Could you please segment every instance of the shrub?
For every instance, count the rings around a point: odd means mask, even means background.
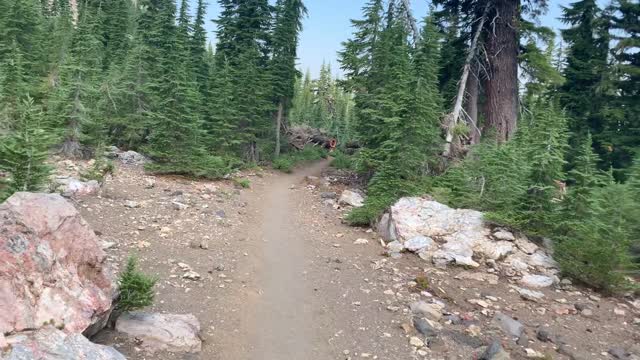
[[[137,270],[137,259],[131,255],[128,260],[125,269],[120,275],[118,283],[119,283],[120,297],[117,307],[120,312],[135,310],[149,306],[153,303],[154,297],[154,293],[153,289],[157,281],[157,279],[148,276]]]
[[[296,165],[306,162],[319,160],[327,157],[327,151],[321,147],[315,146],[306,146],[302,151],[295,151],[282,155],[273,161],[272,164],[273,168],[287,173],[291,173]]]
[[[355,168],[354,162],[352,158],[349,156],[340,151],[337,151],[333,156],[334,158],[331,163],[331,166],[337,169],[344,169],[351,170]]]
[[[233,180],[236,185],[242,188],[250,188],[251,186],[251,182],[247,179],[242,179],[236,178]]]
[[[273,161],[273,167],[274,169],[279,170],[286,173],[291,173],[295,164],[291,157],[280,157]]]

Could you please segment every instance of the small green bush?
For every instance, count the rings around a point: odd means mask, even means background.
[[[337,169],[342,169],[351,170],[355,168],[354,162],[352,158],[349,156],[340,151],[337,151],[333,156],[334,156],[334,158],[331,163],[331,166]]]
[[[157,279],[148,276],[137,270],[137,259],[131,255],[128,260],[124,271],[120,274],[119,281],[120,298],[117,307],[118,310],[122,312],[134,310],[146,307],[152,305],[155,296],[153,289],[157,281]]]
[[[295,164],[291,157],[280,157],[273,161],[273,167],[274,169],[279,170],[286,173],[291,173]]]
[[[234,178],[234,183],[238,186],[242,188],[250,188],[251,186],[251,182],[247,179],[242,179],[236,178],[235,180]]]

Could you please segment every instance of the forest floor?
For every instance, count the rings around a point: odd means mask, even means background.
[[[202,182],[173,177],[148,177],[140,167],[119,165],[113,177],[106,182],[100,195],[75,200],[76,206],[107,246],[110,260],[121,267],[131,253],[138,256],[141,270],[159,279],[155,304],[147,312],[192,313],[201,322],[202,352],[197,354],[146,354],[135,341],[112,331],[105,331],[93,340],[114,346],[130,359],[280,360],[371,359],[475,359],[492,340],[499,340],[513,359],[530,358],[536,353],[550,359],[609,359],[615,356],[640,356],[640,316],[635,304],[623,299],[601,297],[588,290],[570,286],[559,289],[544,289],[545,299],[539,302],[524,301],[510,286],[506,279],[491,283],[459,275],[470,271],[459,268],[438,269],[409,253],[398,259],[386,257],[377,235],[372,230],[345,226],[341,220],[346,210],[322,203],[321,191],[337,191],[342,189],[308,182],[308,175],[319,176],[328,167],[328,161],[320,161],[289,174],[258,170],[244,172],[241,176],[252,181],[249,189],[240,188],[232,181]],[[416,347],[409,304],[418,300],[444,306],[444,316],[431,324],[436,335],[423,347]],[[496,312],[503,312],[524,325],[526,336],[517,343],[504,334],[493,318]],[[414,281],[417,276],[426,276],[430,288],[421,292]],[[201,276],[196,281],[184,278],[185,264]]]

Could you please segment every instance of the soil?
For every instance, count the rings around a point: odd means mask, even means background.
[[[130,359],[212,359],[229,360],[252,359],[276,360],[291,359],[475,359],[493,339],[498,339],[514,359],[526,358],[526,347],[547,355],[549,359],[610,359],[608,351],[615,346],[639,355],[640,332],[638,311],[628,299],[600,297],[588,290],[569,285],[556,289],[544,289],[545,299],[538,303],[522,300],[510,286],[510,280],[502,277],[497,285],[455,277],[466,269],[457,268],[437,269],[412,254],[405,254],[399,259],[386,257],[378,236],[369,229],[349,227],[341,220],[348,209],[324,203],[319,193],[334,190],[317,177],[329,166],[326,160],[303,167],[292,174],[256,170],[238,175],[251,181],[250,189],[237,188],[233,181],[203,182],[173,177],[155,177],[155,187],[148,187],[149,176],[139,167],[119,165],[114,176],[105,183],[101,195],[74,200],[78,208],[103,241],[115,243],[107,251],[115,266],[121,268],[130,254],[138,257],[141,271],[159,278],[155,304],[144,311],[194,314],[201,322],[202,352],[197,354],[144,353],[138,341],[109,330],[103,331],[93,341],[113,345]],[[409,344],[410,337],[416,335],[408,305],[417,300],[444,303],[446,316],[438,323],[438,336],[419,350]],[[524,324],[529,341],[516,342],[506,336],[491,322],[495,312],[503,312]],[[202,277],[195,281],[182,278],[183,272],[178,263],[186,264]],[[551,343],[536,340],[537,328],[543,328],[553,335]],[[587,316],[574,310],[575,303],[592,310]],[[482,298],[487,307],[468,302]],[[415,278],[426,280],[419,283],[427,288],[418,289]],[[367,239],[367,244],[355,244],[356,239]]]

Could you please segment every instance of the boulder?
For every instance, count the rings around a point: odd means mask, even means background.
[[[199,336],[200,329],[200,325],[196,317],[190,314],[185,315],[175,314],[167,314],[136,312],[124,314],[117,319],[116,326],[116,330],[129,336],[134,337],[142,341],[141,345],[147,352],[154,353],[160,351],[195,353],[201,351],[201,340]]]
[[[65,333],[80,333],[86,330],[89,337],[103,327],[112,310],[112,301],[116,292],[112,274],[105,261],[106,257],[101,242],[73,206],[58,194],[16,193],[0,205],[0,221],[3,225],[0,235],[0,310],[0,333],[15,333],[25,330],[35,330],[47,325],[63,327]]]
[[[554,279],[550,277],[542,275],[525,274],[521,280],[521,284],[531,288],[541,288],[548,287],[554,284]]]
[[[432,262],[440,267],[452,264],[476,268],[480,266],[479,260],[494,264],[498,261],[503,261],[515,270],[523,272],[533,267],[551,276],[557,271],[557,265],[546,252],[523,236],[517,236],[504,229],[491,230],[483,221],[483,213],[474,210],[450,208],[427,197],[406,197],[399,200],[378,221],[376,229],[381,237],[388,242],[396,241],[410,251],[417,252],[421,258]]]
[[[417,236],[409,240],[404,243],[404,247],[409,251],[414,252],[419,252],[423,250],[428,250],[434,245],[434,241],[430,238],[423,236]]]
[[[0,359],[5,360],[121,360],[127,360],[124,356],[114,349],[114,348],[92,343],[86,338],[80,334],[68,334],[51,326],[47,326],[36,331],[22,333],[15,335],[9,336],[6,340],[9,346],[5,352],[0,351]]]
[[[143,155],[134,151],[125,151],[127,152],[122,152],[117,155],[121,162],[128,165],[143,165],[148,162],[148,159]]]
[[[339,201],[338,201],[340,205],[346,205],[356,207],[360,207],[364,206],[364,200],[363,196],[354,191],[348,190],[344,190],[340,197]]]
[[[100,184],[95,180],[86,181],[82,181],[72,177],[59,176],[54,179],[53,183],[55,191],[60,193],[66,197],[72,197],[92,195],[98,194],[100,190]]]
[[[524,332],[524,328],[523,324],[505,314],[497,312],[493,319],[493,324],[497,327],[501,329],[504,333],[512,337],[516,338],[520,338]]]

